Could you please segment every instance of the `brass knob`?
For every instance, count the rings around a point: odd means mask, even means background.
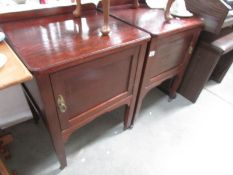
[[[59,109],[61,113],[65,113],[67,109],[67,107],[64,99],[62,95],[59,95],[57,99],[57,103],[58,109]]]

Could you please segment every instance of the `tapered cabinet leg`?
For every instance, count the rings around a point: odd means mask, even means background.
[[[181,82],[182,78],[182,76],[181,75],[177,75],[174,79],[174,80],[169,90],[169,98],[171,99],[175,99],[176,97],[177,90]]]
[[[62,139],[58,139],[58,137],[61,138],[61,134],[57,135],[59,134],[56,134],[52,133],[51,129],[48,130],[50,130],[50,134],[52,141],[52,142],[55,152],[60,164],[60,168],[61,170],[65,168],[67,165],[66,155],[65,151],[65,147],[64,143]]]
[[[125,113],[124,122],[124,130],[131,128],[132,128],[133,125],[132,124],[133,117],[134,111],[134,107],[131,106],[133,105],[126,105]]]
[[[62,135],[62,132],[58,116],[57,114],[56,103],[54,100],[54,98],[51,84],[50,80],[49,75],[42,75],[37,77],[36,76],[39,87],[39,88],[41,95],[42,100],[45,108],[44,110],[45,114],[42,116],[46,117],[44,119],[46,123],[46,125],[49,131],[54,149],[60,163],[60,169],[62,169],[67,166],[67,162],[66,157],[64,143]]]
[[[62,140],[60,141],[55,143],[55,141],[53,145],[57,156],[60,163],[60,168],[61,170],[65,168],[67,166],[67,162],[66,157],[64,143],[62,141]]]
[[[141,107],[142,101],[144,97],[143,86],[145,84],[146,80],[144,79],[142,82],[142,84],[140,84],[142,72],[143,72],[143,67],[145,59],[145,55],[147,47],[147,44],[144,44],[141,48],[139,55],[139,57],[138,68],[136,77],[139,77],[137,78],[136,79],[134,89],[133,91],[134,97],[131,102],[131,104],[129,107],[128,105],[125,112],[124,129],[131,128],[134,126],[134,122],[135,118],[138,114]]]

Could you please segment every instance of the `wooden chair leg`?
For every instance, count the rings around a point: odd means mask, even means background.
[[[38,124],[39,120],[42,115],[38,106],[30,93],[28,89],[24,83],[20,84],[22,85],[23,91],[28,104],[30,109],[33,116],[33,118],[36,124]]]
[[[7,146],[11,143],[13,142],[13,136],[10,134],[5,134],[1,136],[0,137],[0,174],[3,175],[10,175],[10,173],[8,169],[5,164],[4,165],[3,159],[8,159],[10,157],[10,153]]]
[[[11,157],[8,147],[9,144],[13,142],[13,136],[10,134],[5,134],[1,136],[0,139],[0,156],[5,159],[9,159]]]
[[[25,94],[26,99],[30,109],[33,116],[33,118],[36,124],[38,124],[40,118],[37,111],[35,109],[33,105],[27,95]]]
[[[3,175],[10,175],[10,173],[7,168],[3,161],[2,160],[1,158],[0,161],[0,174]]]

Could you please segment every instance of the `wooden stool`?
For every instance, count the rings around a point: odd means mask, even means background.
[[[3,175],[10,175],[10,173],[3,161],[10,158],[11,156],[9,151],[8,146],[13,140],[13,138],[11,134],[2,134],[4,135],[0,136],[0,174]]]
[[[0,174],[3,175],[10,175],[10,174],[7,168],[3,162],[1,158],[0,160]]]

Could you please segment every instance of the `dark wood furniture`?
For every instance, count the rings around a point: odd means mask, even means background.
[[[13,141],[13,137],[12,135],[8,133],[3,133],[1,130],[0,133],[0,174],[3,175],[10,175],[10,173],[7,167],[4,162],[4,160],[8,159],[11,157],[8,147],[9,143],[10,145]]]
[[[113,0],[111,2],[110,15],[114,17],[140,29],[150,34],[152,38],[148,47],[146,57],[144,64],[144,68],[143,73],[141,79],[141,83],[137,101],[137,105],[135,109],[135,115],[137,115],[140,109],[143,99],[148,92],[153,88],[158,86],[166,80],[173,78],[173,80],[169,88],[169,94],[170,98],[175,98],[177,89],[179,86],[181,81],[187,64],[194,48],[200,32],[202,28],[202,21],[198,18],[175,18],[167,22],[164,17],[164,10],[151,9],[147,7],[144,3],[141,3],[139,8],[134,9],[133,3],[128,1],[118,3]]]
[[[185,75],[183,82],[180,87],[179,92],[185,97],[194,103],[198,98],[207,81],[210,79],[212,79],[220,83],[223,79],[226,73],[231,65],[233,61],[233,31],[232,27],[233,23],[233,16],[228,16],[228,12],[229,10],[228,6],[221,1],[217,0],[210,0],[208,1],[202,0],[199,2],[190,0],[186,0],[186,4],[188,9],[197,15],[203,18],[205,26],[204,31],[201,35],[198,43]]]
[[[102,36],[100,29],[102,22],[103,14],[88,6],[82,8],[82,18],[74,18],[71,12],[65,14],[48,17],[43,17],[32,19],[13,21],[6,23],[2,23],[1,26],[6,34],[8,42],[34,76],[34,80],[27,83],[25,83],[25,87],[40,109],[51,136],[54,147],[62,168],[67,165],[64,144],[72,133],[79,128],[87,124],[104,113],[109,112],[120,106],[125,105],[126,109],[124,120],[124,125],[125,129],[130,127],[136,102],[140,78],[145,57],[147,43],[150,39],[150,35],[111,17],[109,23],[112,29],[109,36]]]

